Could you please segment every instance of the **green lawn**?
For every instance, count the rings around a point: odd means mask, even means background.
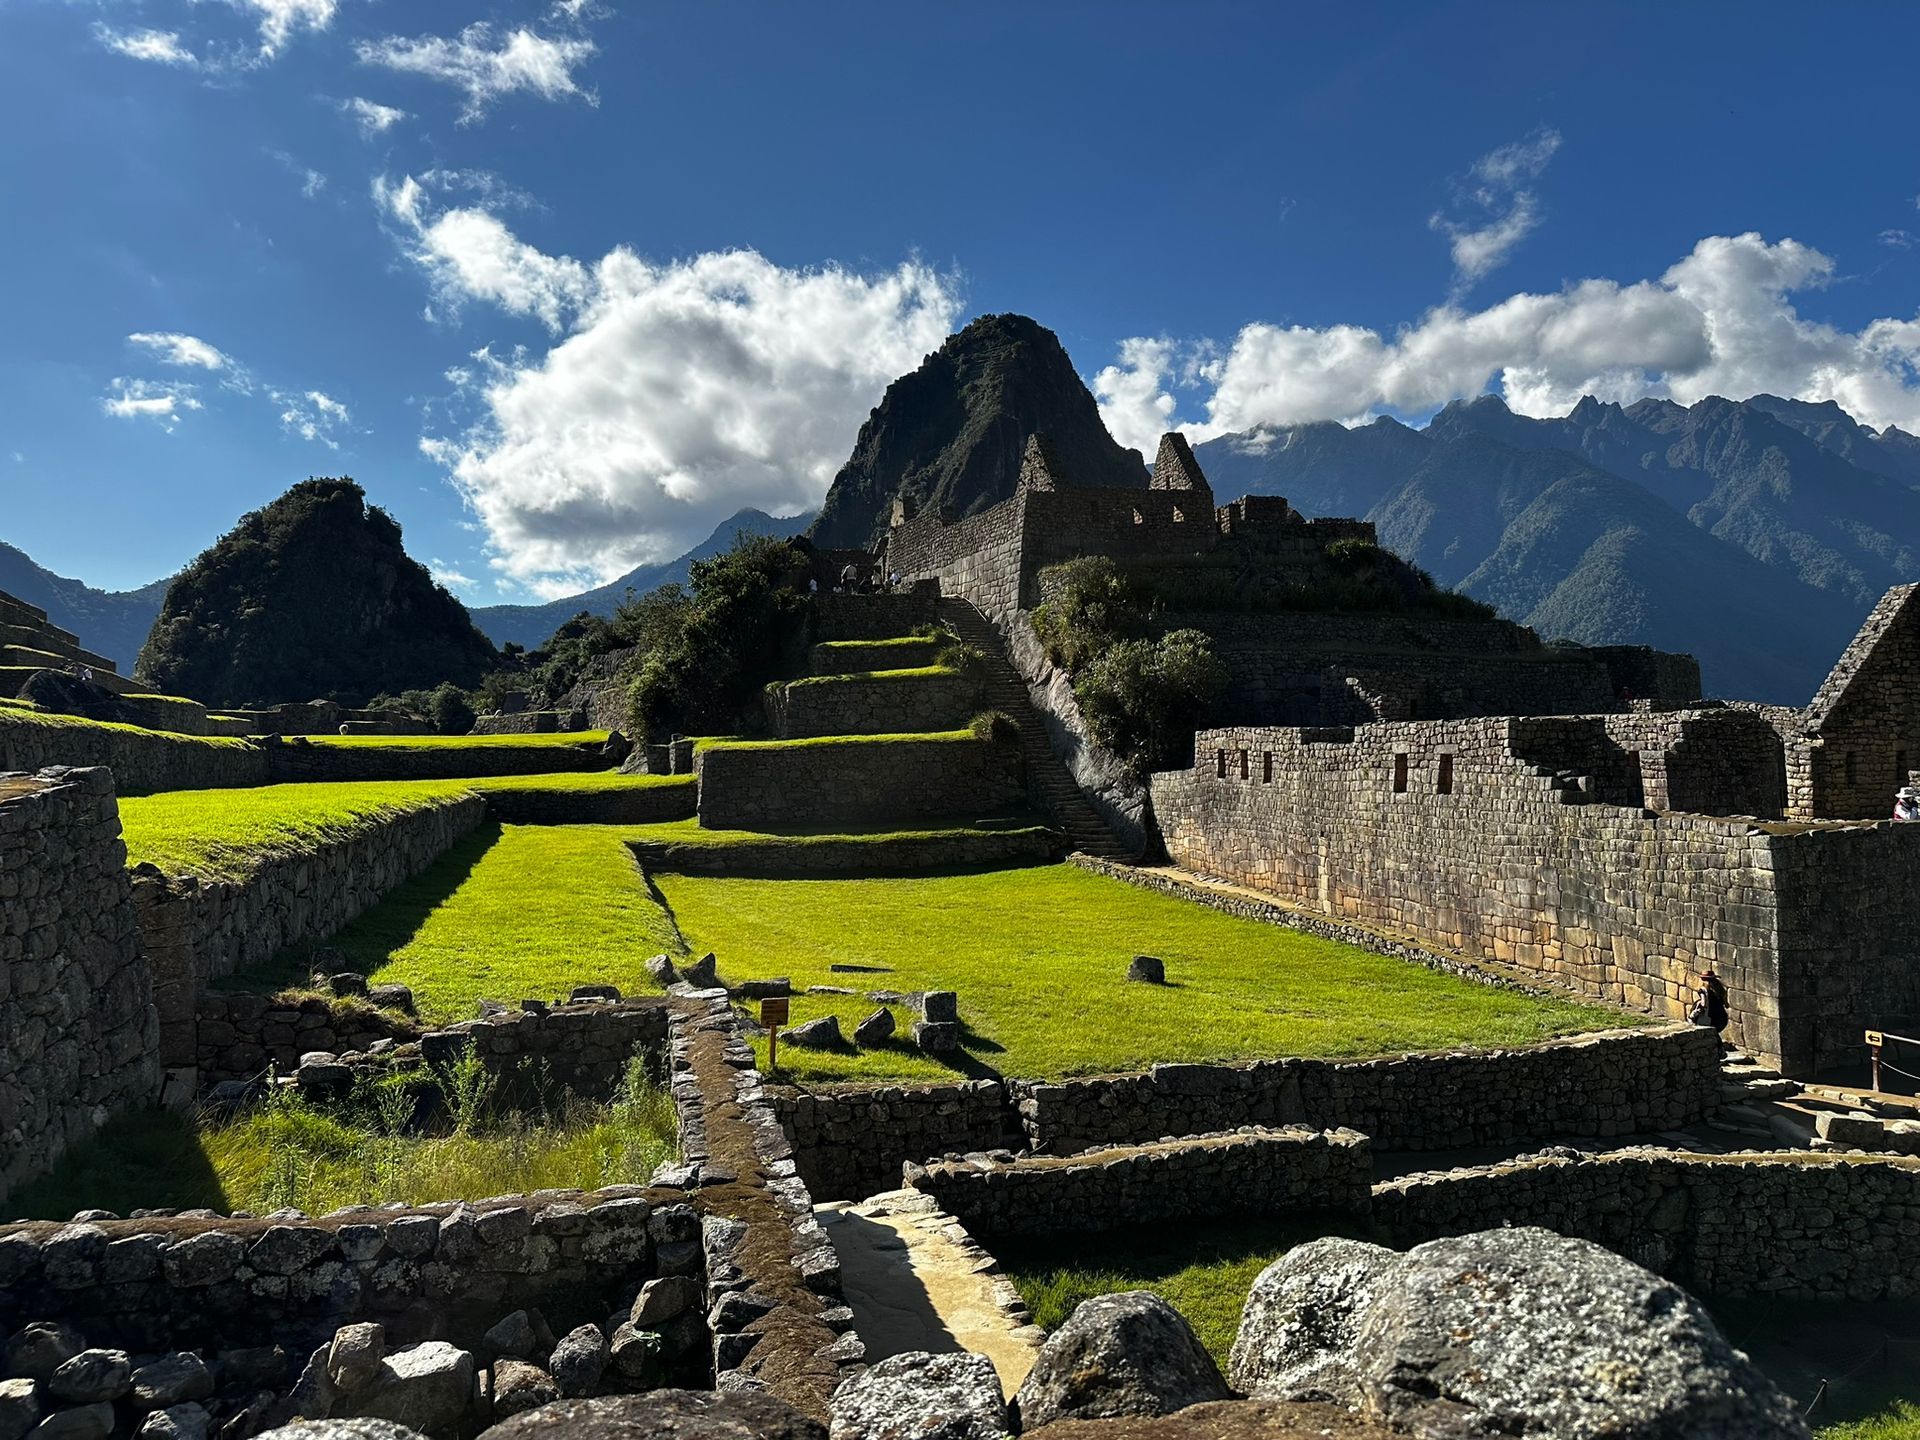
[[[399,982],[412,986],[422,1017],[441,1022],[471,1017],[481,997],[512,1004],[523,998],[553,999],[581,983],[612,983],[628,994],[655,990],[642,965],[647,956],[676,949],[676,939],[626,845],[636,826],[495,826],[488,824],[463,839],[434,865],[324,942],[343,951],[350,965],[377,983]],[[268,991],[306,979],[313,946],[301,945],[234,981]]]
[[[1281,1055],[1360,1056],[1461,1045],[1511,1045],[1637,1021],[1613,1009],[1532,998],[1281,928],[1243,920],[1064,864],[957,874],[895,878],[767,880],[661,873],[654,878],[692,949],[716,951],[724,978],[791,977],[796,987],[845,984],[858,990],[956,989],[965,1030],[963,1068],[1029,1078],[1121,1071],[1164,1061],[1205,1061]],[[951,1071],[901,1043],[861,1054],[782,1050],[784,1073],[823,1081],[944,1076]],[[835,1012],[845,1033],[873,1006],[860,997],[800,995],[793,1002],[793,1023]],[[1171,982],[1164,988],[1125,983],[1128,960],[1137,952],[1163,958]],[[884,974],[832,974],[834,961],[887,967]]]
[[[1817,1440],[1920,1440],[1920,1403],[1899,1400],[1875,1414],[1853,1420],[1820,1427],[1814,1431]]]

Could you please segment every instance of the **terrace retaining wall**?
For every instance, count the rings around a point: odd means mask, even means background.
[[[280,1074],[293,1074],[302,1055],[312,1052],[344,1053],[365,1050],[380,1039],[404,1044],[419,1038],[420,1026],[409,1017],[365,1004],[342,1006],[314,996],[283,1004],[263,994],[203,992],[197,1000],[194,1031],[197,1084],[203,1088],[231,1080],[249,1081],[261,1076],[271,1064]]]
[[[1064,838],[1053,830],[1031,828],[918,836],[891,836],[881,840],[853,837],[840,839],[806,836],[784,841],[774,836],[744,844],[717,845],[648,840],[628,841],[639,862],[649,870],[739,876],[850,876],[909,873],[938,869],[1041,863],[1056,858]]]
[[[830,1089],[776,1088],[769,1093],[803,1179],[817,1199],[857,1199],[900,1187],[904,1164],[950,1153],[1001,1148],[1020,1132],[1004,1085],[994,1080],[918,1086],[838,1087]]]
[[[891,676],[838,675],[769,684],[763,692],[763,704],[772,733],[783,738],[841,735],[895,734],[937,732],[962,727],[980,710],[984,691],[980,679],[962,673],[939,671]]]
[[[1321,1131],[1289,1127],[1193,1136],[1129,1148],[1092,1151],[1067,1159],[998,1155],[957,1156],[906,1168],[906,1185],[925,1193],[974,1232],[997,1235],[1025,1235],[1095,1231],[1171,1219],[1190,1221],[1222,1216],[1367,1211],[1372,1161],[1367,1137],[1351,1130]]]
[[[796,744],[719,744],[698,751],[694,766],[700,779],[699,818],[703,827],[723,829],[808,828],[883,820],[902,821],[931,816],[983,816],[1003,813],[1024,803],[1018,750],[972,739],[821,740]]]
[[[159,1089],[158,1028],[151,977],[131,901],[117,807],[109,772],[97,768],[0,777],[0,1199],[17,1185],[47,1171],[70,1145],[86,1138],[112,1112],[150,1102]]]
[[[1381,1150],[1441,1150],[1562,1137],[1602,1137],[1665,1130],[1697,1122],[1719,1108],[1720,1056],[1718,1036],[1705,1027],[1669,1025],[1646,1029],[1600,1032],[1524,1048],[1450,1051],[1358,1061],[1289,1058],[1230,1065],[1162,1064],[1145,1073],[1044,1082],[1012,1081],[1009,1086],[1032,1147],[1052,1154],[1258,1125],[1298,1124],[1359,1129]]]
[[[569,791],[540,788],[490,788],[486,793],[487,807],[495,819],[503,823],[545,825],[574,824],[651,824],[692,818],[696,814],[697,786],[690,775],[683,783]]]

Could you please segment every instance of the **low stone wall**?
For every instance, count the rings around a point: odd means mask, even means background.
[[[1493,1223],[1539,1226],[1595,1241],[1715,1299],[1773,1295],[1785,1299],[1875,1301],[1920,1296],[1920,1248],[1912,1240],[1920,1215],[1920,1160],[1806,1154],[1707,1156],[1665,1150],[1631,1150],[1586,1157],[1542,1155],[1491,1167],[1409,1176],[1373,1187],[1373,1221],[1389,1244],[1403,1247],[1437,1237],[1479,1230]]]
[[[840,823],[907,820],[929,816],[984,816],[1002,813],[1024,803],[1017,751],[964,735],[954,738],[717,744],[698,751],[695,763],[700,782],[699,817],[703,827],[729,829],[784,827],[819,829]]]
[[[640,863],[647,869],[682,873],[772,877],[901,874],[934,870],[1043,863],[1057,857],[1065,839],[1052,830],[1025,829],[896,837],[883,839],[798,837],[787,842],[772,836],[746,844],[710,845],[643,840],[628,842]]]
[[[883,640],[908,635],[920,626],[934,622],[938,587],[930,584],[917,584],[899,591],[873,594],[837,594],[825,591],[809,596],[810,637],[813,642],[844,640]]]
[[[492,787],[486,793],[487,808],[494,818],[502,823],[546,825],[571,824],[650,824],[693,818],[697,807],[697,786],[690,775],[681,783],[570,791],[541,788]]]
[[[364,1051],[380,1039],[404,1044],[418,1038],[421,1028],[409,1016],[363,1004],[339,1004],[315,996],[284,1004],[261,994],[202,992],[195,1008],[195,1060],[198,1086],[205,1088],[224,1081],[256,1079],[271,1065],[282,1074],[293,1074],[303,1053]]]
[[[471,728],[471,734],[482,735],[564,733],[583,731],[588,728],[588,717],[583,709],[568,710],[549,710],[483,714],[476,717]]]
[[[605,771],[616,763],[597,746],[552,743],[462,745],[457,738],[410,746],[306,744],[297,739],[267,746],[271,782],[430,779],[465,779],[504,776]]]
[[[111,776],[103,768],[0,776],[0,1196],[49,1169],[69,1146],[88,1137],[113,1112],[151,1102],[159,1090],[158,1027],[150,972],[135,921]]]
[[[924,673],[826,676],[769,684],[763,692],[763,703],[771,731],[784,739],[816,736],[921,733],[962,727],[982,708],[983,688],[978,678],[950,671]]]
[[[132,871],[135,912],[152,969],[161,1022],[161,1053],[168,1066],[192,1066],[199,1048],[194,1032],[198,998],[211,981],[267,960],[290,945],[330,935],[379,901],[396,886],[424,870],[462,836],[486,819],[486,801],[475,794],[438,799],[297,857],[269,861],[244,881],[201,881],[193,877],[167,877],[148,864]]]
[[[1369,1203],[1371,1155],[1367,1137],[1350,1130],[1320,1131],[1292,1127],[1195,1136],[1121,1149],[1093,1151],[1067,1159],[997,1155],[959,1156],[905,1168],[906,1185],[928,1195],[973,1231],[991,1235],[1025,1235],[1098,1231],[1169,1219],[1198,1220],[1230,1215],[1276,1216],[1322,1212],[1365,1213]]]
[[[132,795],[170,790],[254,786],[270,783],[273,778],[266,752],[249,744],[206,739],[80,721],[50,724],[9,715],[0,709],[0,770],[37,770],[48,766],[105,767],[113,770],[117,794]]]
[[[1001,1148],[1019,1129],[1004,1086],[998,1081],[986,1080],[951,1084],[813,1089],[781,1087],[770,1092],[781,1126],[790,1143],[801,1176],[817,1200],[858,1199],[900,1187],[903,1165],[950,1153]]]
[[[1232,1065],[1161,1065],[1141,1074],[1009,1084],[1033,1148],[1055,1154],[1254,1125],[1295,1124],[1358,1129],[1381,1150],[1441,1150],[1562,1137],[1604,1137],[1665,1130],[1697,1122],[1719,1107],[1719,1037],[1701,1026],[1670,1025],[1653,1028],[1602,1032],[1518,1049],[1463,1050],[1354,1061],[1291,1058]]]
[[[946,639],[911,639],[896,637],[891,639],[814,644],[809,654],[809,673],[816,675],[843,675],[868,671],[897,669],[931,665],[942,646],[951,642]]]

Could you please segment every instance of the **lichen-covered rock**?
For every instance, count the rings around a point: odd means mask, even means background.
[[[137,1432],[138,1440],[207,1440],[211,1423],[209,1412],[197,1402],[187,1402],[179,1405],[151,1412],[146,1416]]]
[[[165,1356],[133,1371],[131,1378],[132,1399],[137,1409],[144,1411],[168,1408],[186,1401],[200,1400],[212,1394],[214,1387],[211,1374],[198,1356],[190,1352],[177,1352]]]
[[[1350,1249],[1334,1259],[1348,1271],[1344,1284],[1323,1287],[1291,1276],[1323,1266],[1327,1241],[1298,1247],[1257,1281],[1231,1364],[1236,1385],[1267,1398],[1325,1397],[1413,1435],[1473,1440],[1477,1437],[1546,1436],[1567,1440],[1631,1435],[1639,1440],[1799,1440],[1808,1433],[1788,1399],[1723,1338],[1706,1310],[1680,1287],[1593,1243],[1530,1227],[1490,1231],[1429,1242],[1401,1255],[1382,1250],[1370,1261]]]
[[[611,1367],[628,1385],[638,1389],[650,1389],[658,1385],[664,1377],[664,1345],[661,1335],[656,1331],[640,1329],[627,1322],[616,1328],[610,1339],[608,1348]]]
[[[374,1382],[386,1352],[384,1327],[371,1321],[344,1325],[336,1331],[328,1350],[326,1365],[327,1377],[338,1390],[347,1394],[356,1394]]]
[[[417,1432],[397,1423],[375,1418],[310,1419],[297,1421],[262,1433],[254,1440],[424,1440]]]
[[[755,1393],[664,1390],[645,1395],[564,1400],[514,1417],[483,1432],[481,1440],[828,1440],[823,1426],[771,1396]],[[278,1432],[274,1440],[336,1440],[325,1436],[285,1437]],[[386,1440],[390,1437],[366,1437],[370,1440]]]
[[[1144,1290],[1098,1296],[1083,1302],[1043,1346],[1013,1405],[1023,1431],[1060,1419],[1090,1419],[1165,1415],[1198,1403],[1228,1399],[1228,1389],[1216,1365],[1185,1320],[1160,1297]]]
[[[416,1344],[384,1357],[372,1386],[352,1404],[361,1416],[387,1420],[437,1436],[461,1428],[476,1401],[478,1392],[474,1357],[468,1352],[441,1340]]]
[[[579,1397],[591,1394],[605,1373],[610,1356],[606,1337],[598,1327],[588,1323],[572,1330],[556,1344],[548,1367],[564,1396]]]
[[[13,1334],[0,1349],[0,1375],[43,1382],[50,1380],[58,1367],[87,1349],[85,1337],[72,1326],[53,1322],[32,1322]]]
[[[502,1420],[560,1399],[561,1393],[553,1377],[537,1366],[522,1360],[504,1357],[495,1361],[491,1369],[494,1416]]]
[[[966,1353],[938,1354],[911,1352],[890,1356],[840,1384],[833,1395],[830,1440],[1001,1440],[1009,1434],[1007,1406],[995,1368],[987,1357]]]
[[[0,1440],[21,1440],[38,1424],[43,1412],[36,1381],[26,1378],[0,1380]]]
[[[70,1404],[87,1404],[117,1400],[130,1390],[132,1370],[127,1352],[113,1349],[89,1349],[61,1364],[47,1383],[47,1393],[55,1401]]]

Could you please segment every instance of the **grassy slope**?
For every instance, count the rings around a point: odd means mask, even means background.
[[[956,875],[840,880],[765,880],[662,874],[655,879],[693,949],[714,949],[730,979],[789,975],[796,985],[843,984],[859,989],[955,989],[967,1028],[968,1064],[1026,1078],[1108,1072],[1154,1063],[1285,1055],[1358,1056],[1458,1045],[1507,1045],[1633,1022],[1619,1012],[1565,1002],[1539,1001],[1342,945],[1230,916],[1060,864]],[[809,1079],[934,1078],[951,1072],[902,1044],[857,1055],[784,1050],[783,1071]],[[793,1023],[833,1011],[846,1033],[873,1006],[857,996],[796,996]],[[1140,951],[1164,958],[1171,983],[1164,989],[1123,983],[1129,958]],[[833,961],[888,966],[887,975],[830,974]]]
[[[646,956],[675,949],[675,937],[625,844],[633,826],[486,826],[459,841],[442,859],[328,940],[377,983],[396,982],[412,986],[422,1015],[437,1022],[471,1017],[481,997],[512,1003],[524,998],[554,998],[580,983],[611,983],[630,993],[655,989],[642,967]],[[306,978],[311,947],[296,946],[272,964],[236,978],[255,988],[270,989]]]

